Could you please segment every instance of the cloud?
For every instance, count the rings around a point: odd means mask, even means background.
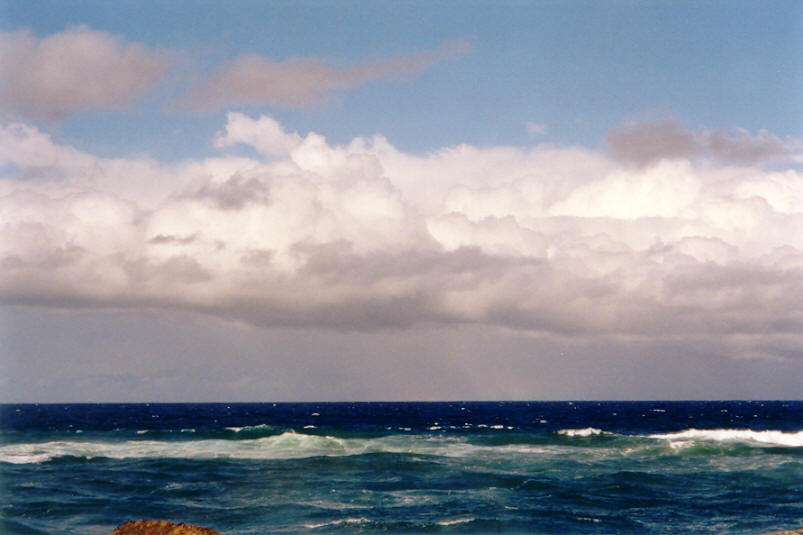
[[[227,124],[224,132],[219,132],[214,143],[216,148],[225,148],[240,144],[245,144],[252,147],[262,154],[268,156],[283,156],[288,154],[302,143],[302,137],[296,133],[286,133],[280,123],[271,117],[263,116],[255,120],[240,113],[228,113],[227,118]]]
[[[44,38],[37,38],[27,31],[0,33],[0,104],[10,112],[38,118],[62,119],[82,110],[96,108],[124,109],[156,84],[168,68],[170,61],[165,53],[149,50],[139,43],[127,43],[120,37],[83,26],[78,26]]]
[[[315,57],[293,58],[282,61],[277,61],[255,54],[240,56],[230,64],[217,70],[208,81],[188,91],[181,100],[181,104],[196,110],[216,110],[227,104],[249,104],[288,107],[300,107],[319,102],[333,92],[360,86],[379,79],[414,76],[439,62],[465,54],[469,49],[468,43],[461,40],[446,43],[434,50],[418,52],[406,57],[387,58],[370,60],[344,67],[330,67],[323,59]]]
[[[548,131],[548,125],[545,123],[537,123],[528,121],[524,124],[528,133],[536,135],[545,135]]]
[[[182,310],[261,327],[319,328],[371,332],[427,326],[474,325],[559,340],[603,340],[677,347],[691,339],[722,356],[793,358],[803,324],[797,301],[803,290],[803,217],[803,175],[794,169],[769,169],[675,158],[644,168],[618,163],[593,150],[544,146],[530,148],[454,146],[423,155],[404,154],[379,135],[334,146],[318,133],[290,133],[273,118],[231,114],[216,137],[219,157],[168,165],[153,161],[102,159],[56,143],[32,126],[17,124],[0,129],[0,262],[3,302],[57,308]],[[246,159],[225,154],[230,147],[243,143],[252,146],[260,156]]]
[[[712,158],[727,163],[750,164],[793,156],[798,145],[791,141],[785,141],[765,131],[752,134],[743,129],[737,129],[732,132],[717,130],[704,130],[693,132],[674,120],[656,120],[639,123],[627,123],[613,127],[608,132],[605,139],[610,153],[619,160],[634,163],[641,166],[651,164],[664,159],[680,159],[698,157]]]

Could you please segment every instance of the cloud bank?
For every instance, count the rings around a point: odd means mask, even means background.
[[[635,167],[591,150],[543,145],[530,148],[454,146],[423,155],[404,154],[379,135],[333,147],[321,134],[288,132],[270,116],[255,118],[233,113],[214,141],[221,153],[213,158],[167,165],[151,160],[106,160],[57,144],[31,125],[11,124],[0,129],[0,267],[3,303],[67,309],[96,308],[187,310],[255,326],[317,328],[370,332],[427,325],[487,325],[558,339],[611,339],[661,344],[698,342],[715,353],[738,357],[799,358],[803,325],[799,304],[803,289],[803,213],[803,175],[794,169],[770,170],[748,165],[698,165],[677,148],[671,156]],[[260,158],[231,157],[226,151],[240,143],[254,147]]]
[[[344,67],[330,67],[323,59],[315,57],[293,58],[282,61],[277,61],[255,54],[241,56],[228,65],[220,68],[204,83],[188,91],[180,101],[182,105],[201,111],[216,110],[228,104],[242,104],[299,107],[323,101],[332,92],[357,87],[376,80],[384,78],[416,75],[437,63],[466,53],[470,49],[466,41],[454,41],[445,44],[435,50],[419,52],[406,57],[386,58],[371,60]]]
[[[125,108],[151,88],[168,71],[169,59],[168,54],[149,50],[141,44],[124,42],[122,38],[82,26],[78,26],[45,38],[37,38],[27,31],[0,33],[0,102],[8,111],[30,117],[53,119],[62,119],[82,110],[95,107],[118,109]]]

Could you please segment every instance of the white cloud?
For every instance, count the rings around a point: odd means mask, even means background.
[[[79,26],[44,38],[38,38],[25,31],[0,34],[0,105],[15,113],[21,113],[26,116],[61,119],[81,110],[95,107],[121,109],[126,107],[152,87],[167,70],[169,59],[166,54],[149,50],[137,43],[125,43],[121,37]]]
[[[793,169],[769,171],[754,167],[700,165],[680,158],[643,168],[620,165],[593,151],[574,148],[452,147],[421,156],[402,153],[381,137],[353,139],[348,145],[331,146],[322,135],[289,133],[273,118],[230,114],[215,143],[224,154],[214,159],[167,165],[152,161],[101,159],[58,144],[31,126],[11,124],[0,131],[0,166],[6,175],[0,183],[0,257],[4,301],[56,307],[141,307],[190,310],[261,326],[328,327],[363,331],[420,324],[480,323],[548,337],[614,337],[668,344],[694,336],[725,353],[789,357],[790,340],[800,341],[799,297],[803,290],[803,210],[803,177]],[[226,156],[224,150],[242,142],[254,147],[264,160]]]
[[[580,217],[607,217],[619,219],[635,219],[647,217],[679,217],[698,200],[702,183],[687,161],[661,162],[653,167],[640,171],[621,170],[614,172],[603,178],[577,188],[564,200],[553,204],[550,209],[551,215],[566,215]]]
[[[260,153],[267,156],[285,156],[301,144],[302,138],[296,133],[286,133],[280,123],[271,117],[263,116],[255,120],[240,113],[229,113],[227,117],[228,121],[224,132],[219,132],[215,139],[215,147],[224,148],[240,144],[250,145]]]

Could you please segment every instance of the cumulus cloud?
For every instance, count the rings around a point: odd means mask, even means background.
[[[317,327],[369,331],[425,325],[485,325],[559,339],[613,339],[670,344],[694,338],[707,347],[735,356],[791,358],[790,347],[803,343],[799,298],[803,291],[803,219],[803,175],[796,171],[734,165],[718,166],[678,157],[644,168],[619,163],[593,150],[547,146],[529,148],[453,146],[424,155],[404,154],[379,135],[334,146],[318,133],[293,134],[272,118],[231,114],[214,142],[222,153],[218,158],[167,165],[152,161],[101,159],[55,143],[34,127],[17,124],[0,129],[0,261],[4,302],[55,307],[121,307],[189,310],[258,326]],[[260,157],[246,158],[225,155],[236,144],[250,144]]]
[[[139,43],[126,43],[121,37],[79,26],[44,38],[39,38],[26,31],[0,33],[0,104],[10,112],[38,118],[61,119],[79,111],[95,107],[117,109],[124,109],[153,86],[167,70],[170,60],[165,53],[149,50]]]
[[[418,52],[409,56],[377,59],[342,67],[331,67],[321,58],[314,57],[294,58],[278,61],[255,54],[240,56],[230,64],[217,70],[209,80],[187,92],[181,100],[182,104],[195,110],[215,110],[226,104],[252,104],[291,107],[299,107],[318,102],[327,97],[331,92],[357,87],[382,78],[412,76],[425,70],[434,64],[466,53],[470,49],[467,42],[460,40],[446,43],[434,50]]]
[[[214,144],[218,148],[225,148],[240,144],[249,145],[262,154],[268,156],[285,156],[302,143],[302,137],[296,133],[287,133],[279,122],[269,116],[263,116],[255,120],[247,116],[237,113],[230,113],[226,116],[228,120],[224,131],[217,134]]]
[[[739,164],[751,164],[763,161],[793,156],[798,145],[791,141],[785,141],[765,131],[753,134],[743,129],[737,129],[733,131],[711,130],[690,131],[675,120],[656,120],[639,123],[631,122],[613,127],[606,135],[606,143],[611,154],[618,159],[642,166],[666,159],[680,159],[698,157],[714,158],[723,162]]]

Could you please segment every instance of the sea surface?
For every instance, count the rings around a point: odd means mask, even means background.
[[[803,527],[803,401],[714,401],[704,402],[524,402],[1,405],[0,410],[0,534],[105,534],[128,519],[163,519],[210,527],[226,535],[285,533],[485,533],[598,534],[751,534],[777,529]]]

